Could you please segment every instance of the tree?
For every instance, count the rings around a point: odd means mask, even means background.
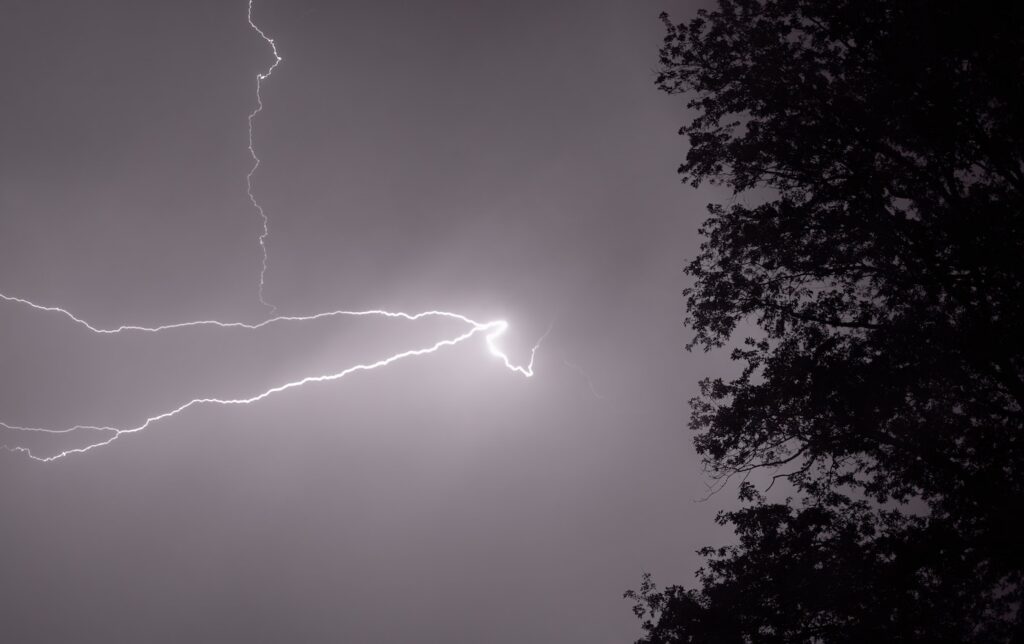
[[[684,292],[694,337],[688,349],[716,350],[730,344],[743,372],[733,380],[706,379],[691,406],[696,448],[719,483],[762,469],[791,483],[800,498],[772,504],[747,481],[739,489],[744,508],[718,517],[737,528],[738,545],[701,552],[707,559],[695,589],[671,587],[659,593],[648,578],[632,597],[645,624],[644,642],[723,641],[996,641],[1024,637],[1024,541],[1014,523],[1024,505],[1024,13],[1019,3],[973,3],[787,0],[719,0],[716,8],[676,25],[663,14],[666,30],[657,85],[665,92],[687,96],[692,118],[679,130],[691,143],[680,172],[685,182],[722,184],[737,196],[730,205],[710,205],[699,253],[686,269],[694,284]],[[735,337],[745,320],[760,329],[753,337]]]

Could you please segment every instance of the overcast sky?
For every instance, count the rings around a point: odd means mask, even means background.
[[[334,309],[453,310],[479,320],[508,319],[505,347],[517,363],[552,323],[530,380],[504,369],[479,337],[444,351],[326,384],[312,384],[247,406],[195,408],[96,450],[42,465],[19,454],[0,454],[0,639],[16,642],[489,642],[630,643],[640,631],[622,594],[650,570],[661,583],[687,582],[698,564],[694,549],[726,538],[711,522],[729,493],[698,503],[707,483],[691,445],[686,406],[700,377],[724,372],[724,357],[686,353],[682,313],[683,265],[698,245],[696,229],[715,194],[680,185],[682,103],[653,88],[662,9],[692,12],[678,2],[523,1],[350,2],[257,0],[254,16],[285,59],[264,84],[254,143],[261,162],[253,187],[270,220],[265,298],[289,316]],[[246,196],[247,115],[255,106],[255,75],[274,62],[268,46],[246,23],[246,1],[0,0],[0,293],[65,308],[98,326],[153,325],[199,319],[257,322],[268,313],[258,302],[260,219]],[[275,385],[428,344],[462,330],[457,324],[338,320],[249,332],[199,328],[160,334],[97,336],[59,316],[0,301],[0,422],[58,428],[81,424],[130,426],[196,396],[248,396]],[[19,444],[23,438],[8,430],[0,443]]]

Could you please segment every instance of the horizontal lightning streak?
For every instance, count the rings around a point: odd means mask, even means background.
[[[201,326],[255,330],[276,322],[304,322],[335,316],[380,316],[413,321],[429,317],[443,317],[457,320],[471,326],[467,331],[425,347],[400,352],[374,362],[358,364],[335,373],[310,376],[276,386],[246,398],[217,398],[209,397],[193,399],[171,410],[149,417],[138,426],[126,428],[103,426],[81,425],[60,429],[18,426],[0,422],[0,428],[14,431],[65,434],[81,430],[109,432],[109,437],[83,447],[68,449],[50,456],[40,456],[23,446],[0,446],[9,451],[24,454],[37,461],[48,462],[110,444],[122,435],[140,432],[154,423],[175,416],[192,407],[200,405],[238,405],[255,403],[277,393],[312,383],[335,381],[355,372],[372,370],[383,367],[405,358],[430,354],[443,348],[456,345],[480,333],[484,333],[487,346],[491,354],[501,359],[505,367],[526,377],[533,377],[536,352],[550,331],[546,332],[532,348],[527,365],[515,365],[498,344],[498,338],[508,330],[508,322],[500,320],[481,323],[461,314],[444,311],[427,311],[414,314],[381,310],[355,311],[336,310],[304,316],[279,316],[255,324],[203,320],[156,326],[123,325],[112,328],[97,327],[63,308],[42,305],[20,298],[0,293],[0,300],[25,305],[36,310],[59,313],[96,334],[113,334],[129,332],[155,333],[173,329]]]
[[[135,325],[123,325],[111,328],[97,327],[62,308],[58,307],[40,305],[24,299],[0,293],[0,300],[26,305],[40,311],[57,312],[95,333],[102,334],[114,334],[131,331],[155,333],[168,330],[200,326],[214,326],[222,328],[238,328],[254,330],[279,322],[296,322],[309,321],[337,316],[377,316],[404,319],[414,321],[428,317],[446,317],[473,325],[479,324],[465,316],[455,313],[443,311],[429,311],[413,314],[380,310],[351,311],[347,310],[330,311],[304,316],[277,316],[258,323],[224,322],[213,320],[200,320],[169,324],[151,327]]]

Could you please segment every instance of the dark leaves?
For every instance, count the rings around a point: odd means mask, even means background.
[[[642,594],[662,617],[649,623],[647,641],[967,641],[1006,639],[1019,618],[1023,563],[1007,520],[1024,506],[1024,166],[1024,10],[1012,3],[971,7],[951,3],[793,0],[719,0],[718,8],[676,25],[663,14],[666,31],[657,86],[684,97],[695,116],[680,129],[691,145],[679,172],[687,183],[718,182],[745,198],[729,206],[711,205],[699,254],[686,268],[694,283],[684,293],[694,346],[709,350],[740,342],[732,355],[742,366],[740,377],[703,381],[689,421],[706,466],[720,482],[761,468],[787,479],[805,499],[801,506],[771,505],[746,483],[739,491],[748,508],[722,517],[737,528],[739,546],[709,552],[699,591],[674,588]],[[755,338],[735,338],[738,327],[754,322]]]

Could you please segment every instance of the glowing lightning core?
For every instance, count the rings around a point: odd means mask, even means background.
[[[265,300],[264,293],[265,276],[268,266],[268,253],[266,243],[269,232],[269,220],[263,208],[253,194],[252,178],[259,167],[261,162],[254,149],[253,136],[253,120],[263,109],[261,94],[262,82],[271,76],[274,69],[282,62],[283,58],[279,55],[274,39],[270,38],[252,20],[253,0],[249,0],[247,17],[250,27],[258,33],[260,37],[270,45],[275,60],[271,66],[264,72],[257,74],[256,92],[256,108],[248,115],[248,150],[254,163],[246,177],[247,191],[249,199],[260,215],[262,222],[262,231],[259,237],[259,243],[262,253],[262,261],[259,282],[259,299],[261,303],[269,308],[272,314],[276,311],[276,307]]]

